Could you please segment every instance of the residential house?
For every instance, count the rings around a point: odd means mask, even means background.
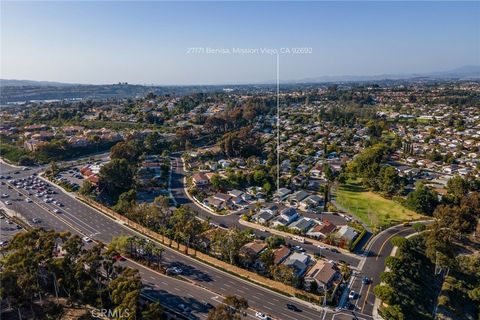
[[[339,272],[337,270],[334,264],[331,263],[324,260],[317,260],[315,265],[310,268],[306,274],[304,278],[305,285],[309,289],[312,283],[315,282],[319,288],[330,288],[334,280],[339,276]]]
[[[308,267],[309,260],[309,256],[305,254],[294,252],[282,263],[285,265],[294,268],[294,272],[297,277],[301,277],[306,271]]]
[[[300,218],[289,225],[287,226],[291,229],[297,230],[304,234],[310,229],[316,225],[316,224],[313,219],[307,218]]]
[[[318,195],[311,195],[307,197],[300,201],[299,205],[299,209],[305,211],[309,210],[313,210],[321,207],[323,203],[323,198]]]
[[[283,201],[292,191],[290,189],[286,188],[280,188],[274,195],[276,199],[280,200],[278,201]]]
[[[302,200],[303,200],[309,196],[309,195],[306,191],[302,190],[299,190],[289,196],[288,199],[289,203],[294,206],[298,206]]]
[[[244,265],[249,266],[251,266],[263,251],[267,248],[267,244],[264,242],[260,240],[255,240],[253,241],[248,243],[242,246],[239,250],[239,256]]]
[[[271,213],[267,211],[260,211],[252,217],[253,220],[257,222],[262,224],[266,223],[273,218],[274,215]]]
[[[349,243],[355,239],[358,234],[358,232],[354,229],[348,226],[348,225],[344,225],[340,227],[336,234],[338,238],[345,240],[348,244]]]
[[[336,227],[336,225],[327,220],[325,220],[320,224],[316,225],[306,233],[308,234],[306,235],[316,238],[325,238],[331,233],[335,231]]]
[[[281,263],[291,254],[291,249],[286,246],[283,245],[273,251],[274,255],[274,264],[277,265]]]
[[[195,185],[201,187],[199,186],[204,186],[208,185],[209,181],[208,177],[203,173],[201,172],[197,172],[193,174],[192,179]]]
[[[280,212],[280,217],[287,221],[287,225],[288,224],[294,221],[299,217],[297,211],[293,208],[289,207],[284,209]]]

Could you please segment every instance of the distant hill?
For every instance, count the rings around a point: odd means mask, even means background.
[[[385,74],[366,76],[347,75],[337,76],[323,76],[298,80],[285,81],[285,83],[305,83],[328,82],[344,82],[371,81],[394,80],[404,80],[422,78],[434,80],[473,79],[480,79],[480,66],[470,65],[472,66],[463,66],[452,70],[426,73],[411,73],[389,74]]]
[[[160,95],[164,94],[181,95],[203,92],[218,92],[223,90],[222,85],[164,86],[154,86],[134,85],[126,83],[97,85],[87,84],[78,84],[43,81],[0,79],[0,104],[37,100],[54,100],[86,98],[98,99],[111,98],[123,98],[143,96],[151,92]],[[419,74],[387,74],[367,76],[355,76],[351,75],[339,76],[325,76],[295,80],[280,81],[282,84],[292,86],[319,83],[358,82],[391,82],[415,80],[428,81],[433,80],[453,80],[480,79],[480,66],[463,66],[452,70]],[[260,91],[272,85],[276,81],[266,81],[262,83],[237,85],[230,85],[233,89],[237,90],[255,91],[258,86]]]
[[[0,85],[1,87],[8,86],[25,86],[46,87],[51,86],[58,87],[62,87],[78,85],[79,84],[65,83],[58,82],[44,81],[25,80],[5,79],[0,79]]]

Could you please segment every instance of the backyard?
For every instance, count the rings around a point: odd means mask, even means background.
[[[383,198],[379,195],[364,189],[360,181],[349,180],[347,183],[340,185],[336,193],[336,201],[339,209],[343,209],[355,216],[370,227],[381,227],[406,221],[421,219],[423,216],[412,211],[406,208],[400,204],[388,199]]]

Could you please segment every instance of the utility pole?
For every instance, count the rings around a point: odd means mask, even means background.
[[[276,96],[277,117],[276,121],[277,131],[277,194],[279,194],[280,184],[280,122],[279,101],[279,67],[280,69],[279,60],[279,54],[277,54],[277,61],[276,59],[277,65],[277,73],[276,92],[277,92]]]

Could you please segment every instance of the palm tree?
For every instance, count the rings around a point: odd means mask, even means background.
[[[133,256],[134,254],[134,249],[135,241],[136,243],[135,237],[131,236],[132,237],[128,237],[126,241],[127,241],[127,243],[129,251],[130,256]]]
[[[160,269],[160,262],[162,255],[164,251],[164,249],[160,247],[156,246],[155,246],[152,251],[153,255],[155,256],[157,265],[157,269]]]

